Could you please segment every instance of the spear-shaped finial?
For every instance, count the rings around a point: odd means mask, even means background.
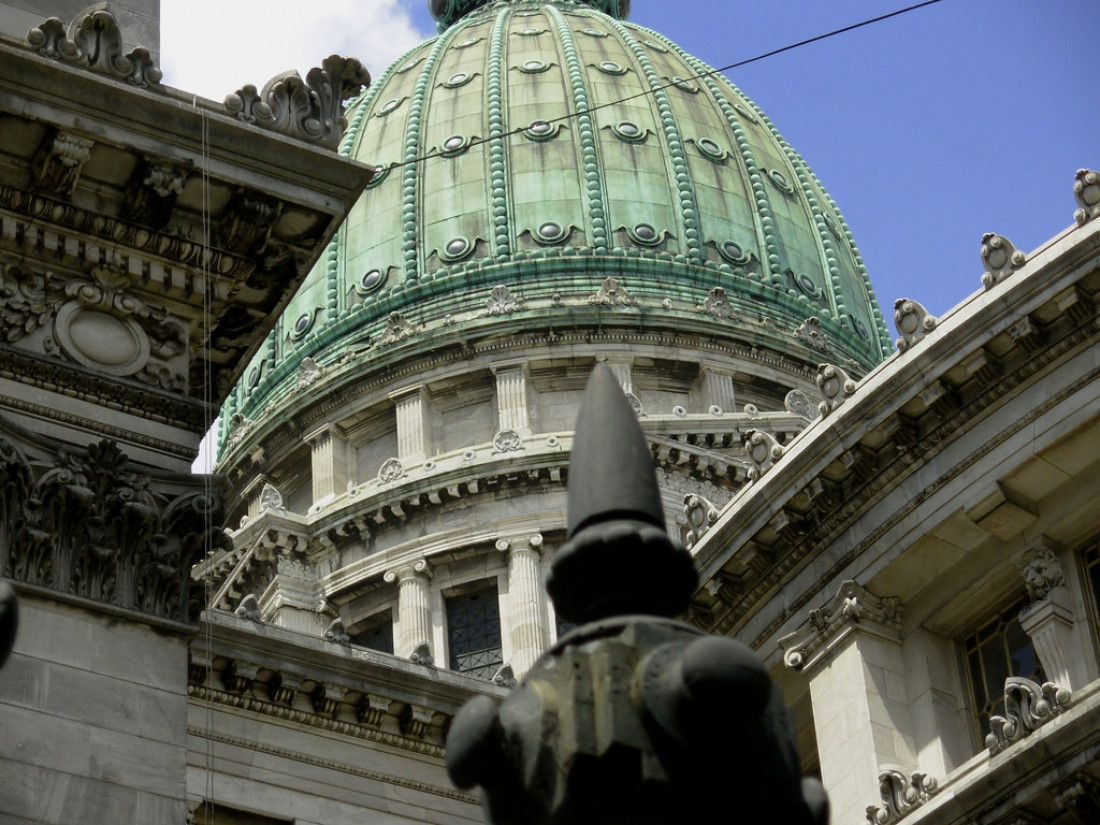
[[[547,588],[559,615],[577,624],[620,615],[644,614],[674,617],[685,609],[698,581],[690,553],[669,538],[650,452],[635,415],[611,370],[599,364],[591,375],[581,405],[573,445],[568,484],[568,542],[555,553]]]

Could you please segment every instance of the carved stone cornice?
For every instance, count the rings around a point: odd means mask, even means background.
[[[852,630],[852,625],[857,625],[865,632],[891,639],[897,640],[901,617],[901,606],[898,597],[877,597],[856,582],[850,580],[843,583],[834,597],[824,607],[810,611],[808,623],[800,629],[780,638],[779,645],[784,651],[784,663],[792,669],[799,670],[809,667],[822,656],[817,652],[833,647],[838,640]]]
[[[202,590],[192,585],[191,568],[209,548],[222,543],[220,494],[207,488],[201,477],[173,479],[170,485],[133,464],[115,442],[106,439],[83,448],[65,444],[50,450],[35,444],[32,462],[17,443],[0,433],[0,553],[0,574],[17,581],[151,617],[185,623],[195,620],[202,607]]]

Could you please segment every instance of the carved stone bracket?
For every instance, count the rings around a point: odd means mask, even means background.
[[[435,661],[427,641],[418,644],[413,650],[409,657],[410,662],[430,667],[434,667]]]
[[[879,597],[871,593],[852,579],[843,583],[835,596],[824,607],[809,611],[809,622],[801,628],[779,639],[779,645],[784,651],[784,664],[793,669],[800,670],[807,666],[814,654],[835,639],[852,624],[858,624],[866,630],[873,630],[880,634],[894,639],[899,629],[901,621],[901,605],[898,597]]]
[[[226,97],[225,108],[239,119],[288,136],[335,150],[347,126],[343,111],[343,103],[370,84],[370,75],[358,60],[332,55],[321,62],[322,66],[311,69],[304,79],[294,70],[273,77],[258,94],[254,85],[247,85]]]
[[[517,686],[518,682],[513,669],[511,665],[505,664],[494,674],[491,681],[495,685],[507,688],[513,688]]]
[[[827,353],[833,350],[821,325],[820,319],[816,317],[809,317],[795,331],[795,337],[809,347]]]
[[[721,287],[713,287],[702,304],[695,307],[696,312],[705,313],[720,318],[736,321],[740,321],[744,318],[742,312],[729,302],[727,292]]]
[[[89,159],[95,141],[60,131],[51,131],[40,145],[31,162],[32,184],[36,190],[44,194],[65,198],[69,197],[74,193],[85,164]]]
[[[599,290],[588,298],[589,304],[608,306],[636,306],[636,300],[626,289],[618,279],[608,275],[603,281]]]
[[[251,593],[244,596],[234,611],[234,615],[240,618],[259,623],[263,622],[262,615],[256,595]]]
[[[745,449],[751,464],[747,471],[747,475],[750,481],[754,481],[760,478],[784,453],[784,447],[778,443],[772,435],[764,431],[752,429],[744,432],[743,441]]]
[[[50,18],[28,33],[26,39],[28,45],[42,55],[113,77],[144,88],[159,86],[162,74],[153,62],[147,48],[138,47],[124,56],[122,35],[116,19],[108,10],[93,6],[75,17],[67,29],[59,18]]]
[[[867,811],[867,820],[870,825],[890,825],[924,803],[939,790],[937,781],[926,773],[917,771],[908,775],[898,768],[886,768],[879,773],[880,794],[882,801],[881,806],[868,806]]]
[[[260,495],[259,508],[259,512],[271,511],[280,514],[285,513],[285,508],[284,499],[279,490],[269,483],[265,483]]]
[[[987,233],[982,237],[981,252],[981,258],[985,271],[981,279],[984,286],[989,289],[1002,281],[1026,263],[1026,255],[1022,252],[1017,250],[1011,242],[1006,237],[993,233]]]
[[[1005,716],[990,716],[991,733],[986,736],[985,743],[993,756],[1012,744],[1021,740],[1064,711],[1072,703],[1071,691],[1059,687],[1050,681],[1040,685],[1023,677],[1008,677],[1005,682]]]
[[[189,174],[188,170],[147,157],[134,173],[127,188],[124,210],[127,219],[157,229],[164,227],[171,217],[178,195],[182,194]]]
[[[819,365],[815,381],[824,398],[819,407],[821,414],[826,415],[834,410],[856,391],[857,383],[840,366],[824,363]]]
[[[1071,812],[1075,815],[1080,825],[1100,822],[1100,783],[1088,773],[1083,771],[1074,775],[1057,790],[1054,795],[1055,804],[1063,810]]]
[[[1100,215],[1100,172],[1087,169],[1077,170],[1073,187],[1076,202],[1078,206],[1074,213],[1075,221],[1079,226]]]
[[[280,217],[283,205],[282,201],[242,188],[237,191],[225,211],[217,228],[217,237],[224,246],[235,253],[244,254],[251,254],[264,251],[272,230]]]
[[[896,301],[894,314],[895,324],[900,336],[895,342],[898,350],[904,352],[923,338],[935,328],[938,318],[929,314],[921,304],[911,299],[903,298]]]
[[[683,521],[681,525],[681,538],[686,548],[690,550],[718,519],[720,512],[712,503],[702,496],[692,493],[684,496],[681,514]]]
[[[326,640],[335,642],[342,645],[350,645],[351,640],[349,635],[342,620],[338,618],[329,623],[324,632],[323,636]]]

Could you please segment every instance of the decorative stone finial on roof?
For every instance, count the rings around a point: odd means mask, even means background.
[[[1074,193],[1078,208],[1074,213],[1074,219],[1078,225],[1083,225],[1089,220],[1100,215],[1100,172],[1087,169],[1081,169],[1076,172],[1074,187]]]
[[[981,258],[986,271],[981,280],[988,290],[1008,277],[1026,262],[1026,255],[1015,248],[1011,241],[1005,237],[994,233],[987,233],[982,236]]]
[[[744,446],[751,463],[750,467],[747,472],[748,478],[752,481],[758,480],[784,453],[784,447],[777,442],[773,436],[766,432],[761,430],[750,429],[745,431],[743,439]]]
[[[989,718],[991,732],[986,736],[985,743],[993,755],[1022,739],[1064,711],[1072,703],[1072,693],[1050,682],[1039,684],[1026,678],[1013,676],[1005,679],[1005,716],[994,715]]]
[[[911,299],[903,298],[895,301],[895,325],[900,335],[896,342],[896,347],[900,352],[904,352],[934,329],[938,318],[929,314],[921,304]]]
[[[117,20],[106,8],[105,2],[86,8],[74,18],[67,30],[60,18],[52,17],[28,32],[26,43],[44,56],[116,78],[144,88],[159,86],[162,74],[153,62],[148,50],[140,46],[123,56],[123,40]]]
[[[347,126],[342,104],[370,84],[370,75],[358,60],[332,55],[307,73],[305,80],[294,70],[274,76],[258,94],[254,85],[247,85],[226,97],[225,108],[239,119],[288,136],[335,150]]]
[[[867,820],[870,825],[892,825],[912,810],[920,806],[939,790],[937,781],[926,773],[919,771],[908,774],[897,767],[886,767],[879,774],[880,795],[882,800],[882,806],[868,806],[867,811]]]

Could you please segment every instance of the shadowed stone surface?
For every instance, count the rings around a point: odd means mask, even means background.
[[[800,778],[790,714],[762,663],[748,647],[732,639],[706,636],[692,626],[667,618],[685,609],[696,577],[689,554],[666,537],[650,455],[639,427],[612,372],[601,366],[591,376],[581,408],[571,466],[569,500],[570,541],[558,551],[548,589],[560,614],[584,622],[538,660],[518,688],[502,703],[480,696],[456,715],[447,738],[448,772],[459,788],[482,787],[484,808],[493,825],[552,823],[666,823],[712,815],[715,791],[735,803],[741,821],[767,820],[793,825],[825,825],[828,805],[819,781]]]

